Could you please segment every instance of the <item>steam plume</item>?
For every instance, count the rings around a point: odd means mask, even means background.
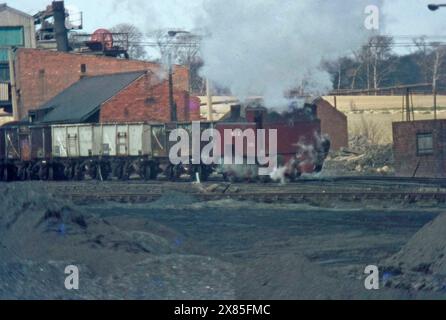
[[[370,33],[363,24],[366,18],[365,9],[370,4],[381,5],[381,0],[346,0],[338,1],[316,0],[228,0],[224,1],[214,0],[206,0],[204,6],[204,24],[212,36],[203,42],[202,52],[205,63],[203,74],[218,83],[230,88],[232,92],[240,98],[256,95],[263,95],[268,105],[285,103],[283,96],[286,91],[306,83],[306,92],[320,95],[332,87],[328,73],[320,68],[321,60],[336,58],[350,52],[364,43]]]

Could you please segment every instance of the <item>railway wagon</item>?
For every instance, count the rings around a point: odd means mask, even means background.
[[[105,180],[111,175],[121,179],[127,179],[134,173],[139,175],[145,179],[154,179],[158,173],[158,167],[160,159],[167,157],[166,124],[125,123],[123,124],[81,124],[55,125],[51,126],[52,138],[52,164],[56,172],[56,178],[63,178],[81,180],[88,174],[91,178]]]
[[[192,148],[199,143],[200,150],[209,142],[197,141],[196,128],[192,123],[126,123],[34,125],[26,123],[16,123],[0,127],[0,178],[7,181],[14,180],[31,180],[35,179],[46,180],[81,180],[85,178],[104,180],[114,177],[125,181],[135,174],[144,179],[155,179],[162,171],[169,180],[175,180],[187,172],[194,180],[198,174],[203,182],[216,169],[217,165],[193,164],[182,163],[173,165],[169,160],[169,153],[172,147],[178,141],[170,142],[168,137],[173,130],[179,128],[186,130],[189,134],[189,156],[193,155]],[[242,131],[249,129],[255,132],[255,141],[259,139],[257,129],[277,130],[277,147],[278,165],[287,167],[287,175],[293,179],[301,174],[320,171],[330,148],[329,140],[320,137],[320,123],[315,114],[313,105],[306,106],[283,113],[268,112],[266,108],[246,108],[242,116],[240,106],[234,106],[231,113],[219,122],[200,122],[200,132],[210,128],[216,128],[224,138],[222,149],[217,152],[217,157],[223,158],[229,150],[235,155],[236,128]],[[258,171],[258,161],[247,169],[245,165],[229,165],[229,171]],[[242,156],[246,162],[248,148],[257,147],[257,143],[247,140],[242,141],[244,148]],[[235,173],[222,171],[220,166],[218,171],[226,178]],[[269,139],[265,136],[265,151],[270,152]],[[233,136],[226,140],[224,130],[231,130]]]
[[[192,177],[198,172],[205,181],[210,172],[200,166],[187,166],[171,164],[168,157],[171,146],[176,142],[169,142],[169,135],[172,130],[182,128],[191,133],[192,123],[176,123],[160,124],[138,123],[121,123],[117,124],[91,124],[57,125],[51,126],[52,138],[52,165],[56,179],[62,178],[80,180],[88,175],[94,179],[104,180],[112,176],[125,181],[135,174],[146,180],[155,179],[161,171],[171,180],[177,179],[184,173],[189,173]],[[206,123],[201,123],[201,130],[209,128],[212,124]]]
[[[44,180],[48,179],[49,169],[48,162],[51,158],[51,129],[47,126],[32,126],[16,123],[0,128],[0,141],[1,163],[0,176],[1,180],[8,181],[17,179],[22,180],[28,180],[34,177]]]
[[[175,142],[169,142],[169,134],[173,129],[181,128],[191,133],[193,124],[189,123],[150,124],[146,123],[92,124],[67,124],[39,126],[35,126],[24,123],[18,123],[0,128],[0,177],[2,181],[21,180],[81,180],[87,177],[103,180],[113,177],[124,180],[135,174],[147,180],[156,178],[159,173],[163,172],[169,179],[174,180],[178,178],[184,173],[188,173],[194,177],[198,172],[204,181],[210,173],[211,169],[195,165],[186,166],[170,164],[168,157],[170,148]],[[200,127],[202,131],[212,126],[212,124],[203,122]]]

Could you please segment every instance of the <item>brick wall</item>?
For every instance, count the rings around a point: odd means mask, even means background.
[[[348,147],[348,125],[347,116],[333,107],[330,103],[323,99],[319,99],[315,101],[317,108],[317,115],[321,122],[321,130],[322,134],[328,134],[331,140],[331,150],[336,151],[344,147],[344,148]]]
[[[446,137],[446,120],[427,120],[425,121],[399,122],[393,124],[394,154],[396,175],[406,177],[421,177],[442,178],[446,177],[446,163],[445,159]],[[418,155],[417,148],[417,134],[432,133],[434,149],[433,154],[429,155]]]
[[[130,60],[125,60],[108,57],[59,52],[37,49],[28,49],[22,48],[17,50],[16,54],[15,65],[17,88],[19,95],[19,114],[22,119],[27,115],[29,110],[35,109],[80,79],[81,75],[81,65],[84,64],[86,68],[86,75],[90,76],[115,73],[148,70],[152,71],[157,77],[162,78],[163,68],[161,65],[149,62]],[[174,66],[174,85],[177,89],[184,90],[189,90],[189,75],[188,68],[181,66]]]
[[[168,80],[154,85],[150,73],[134,82],[101,106],[100,117],[101,122],[171,122],[171,114],[169,104],[169,91]],[[181,90],[174,88],[174,99],[177,106],[177,111],[178,121],[185,121],[198,120],[200,116],[199,111],[190,110],[190,104],[188,91]]]

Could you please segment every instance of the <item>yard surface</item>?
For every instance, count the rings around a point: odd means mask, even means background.
[[[383,206],[371,204],[335,203],[325,208],[303,204],[260,203],[247,201],[221,200],[200,202],[191,194],[170,191],[154,202],[142,204],[92,203],[77,206],[63,199],[54,199],[36,189],[36,184],[23,184],[2,185],[2,201],[4,209],[0,218],[0,298],[9,299],[63,298],[74,299],[241,299],[374,299],[441,298],[445,295],[439,291],[389,288],[382,285],[380,290],[373,292],[364,289],[364,268],[372,264],[384,269],[384,262],[398,252],[422,227],[436,218],[445,209],[438,206]],[[64,288],[64,268],[68,265],[80,266],[80,290],[72,292]]]

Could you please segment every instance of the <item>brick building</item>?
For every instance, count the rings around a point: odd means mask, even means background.
[[[446,120],[424,120],[422,121],[415,121],[399,122],[393,123],[394,154],[396,175],[406,177],[419,177],[442,178],[446,178]]]
[[[38,108],[29,112],[29,120],[34,123],[93,123],[100,122],[104,123],[125,122],[171,122],[172,116],[168,96],[168,81],[159,82],[159,78],[150,71],[138,71],[95,76],[86,76],[75,83]],[[189,95],[186,90],[174,89],[174,97],[177,117],[179,121],[199,120],[200,116],[199,111],[193,112],[189,111]]]
[[[12,102],[16,100],[12,90],[13,84],[13,78],[11,78],[10,65],[11,65],[10,56],[10,49],[17,47],[35,48],[36,46],[34,18],[30,15],[10,7],[5,3],[1,3],[0,6],[0,117],[4,117],[5,122],[13,120],[10,116],[16,108],[18,106]]]
[[[169,88],[168,81],[164,81],[153,85],[151,77],[147,75],[133,82],[125,89],[118,93],[103,104],[100,111],[100,122],[171,122],[171,112],[169,104]],[[200,110],[190,108],[190,97],[188,92],[184,90],[174,89],[174,98],[176,106],[176,112],[178,121],[200,121]]]
[[[110,57],[89,55],[51,51],[39,49],[30,49],[20,48],[15,52],[14,63],[14,67],[16,78],[16,87],[18,107],[18,115],[20,119],[26,117],[29,111],[37,108],[77,82],[83,77],[88,76],[108,75],[112,74],[139,71],[149,71],[152,73],[151,84],[155,85],[156,79],[158,79],[159,89],[164,91],[166,86],[162,84],[163,80],[160,80],[165,76],[162,65],[154,63],[142,61],[118,59]],[[176,90],[188,91],[189,87],[189,72],[187,67],[181,66],[174,66],[174,86]],[[152,93],[157,95],[157,93],[152,90]]]
[[[335,108],[328,102],[322,98],[318,98],[313,102],[316,106],[317,117],[321,120],[321,130],[322,134],[326,134],[330,137],[331,143],[331,150],[336,151],[348,147],[348,121],[346,115]]]

